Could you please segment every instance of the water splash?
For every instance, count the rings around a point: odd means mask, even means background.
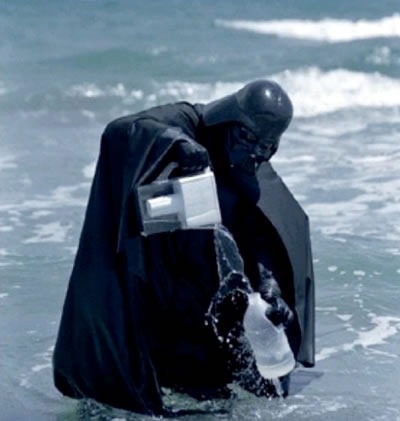
[[[238,273],[244,275],[244,263],[234,239],[228,230],[223,225],[219,224],[214,227],[214,240],[217,257],[217,262],[219,278],[221,279],[222,283],[226,282],[233,273]]]
[[[227,295],[235,289],[240,289],[250,294],[251,290],[249,281],[244,272],[244,264],[238,248],[234,239],[230,232],[222,224],[216,224],[214,228],[214,243],[216,254],[216,260],[219,278],[220,282],[220,286],[217,292],[211,301],[206,316],[206,324],[210,323],[217,338],[222,342],[224,338],[220,338],[217,327],[219,314],[218,305]]]
[[[249,280],[244,273],[244,263],[236,243],[230,232],[223,226],[219,224],[214,227],[214,239],[218,271],[220,282],[220,287],[213,299],[208,310],[207,319],[210,322],[216,336],[222,344],[226,338],[220,337],[218,332],[219,304],[231,293],[235,290],[240,290],[246,294],[248,298],[248,303],[251,303],[254,293],[250,285]],[[249,364],[246,370],[251,370],[253,358],[258,358],[262,353],[262,358],[265,364],[266,355],[270,360],[269,348],[277,348],[270,342],[277,340],[277,346],[282,348],[281,340],[279,341],[276,334],[274,338],[263,338],[261,342],[265,342],[265,348],[260,341],[260,336],[257,340],[258,353],[254,347],[255,343],[251,342],[249,336],[250,332],[246,332],[246,326],[244,326],[245,330],[244,336],[239,341],[242,346],[232,352],[239,352],[239,359],[249,359]],[[259,371],[262,378],[273,384],[278,397],[284,397],[284,392],[277,375],[276,378],[265,377],[260,370]],[[260,369],[258,361],[256,361],[258,369]],[[268,330],[267,335],[272,334]],[[260,345],[263,350],[260,352]],[[268,323],[267,319],[265,327]],[[229,340],[229,332],[227,342]]]
[[[221,224],[216,224],[214,230],[214,243],[215,245],[218,273],[220,281],[220,287],[215,298],[217,300],[223,299],[228,293],[238,288],[248,293],[252,292],[249,280],[244,273],[244,263],[236,243],[230,232]]]

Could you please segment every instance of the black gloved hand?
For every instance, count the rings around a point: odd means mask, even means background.
[[[203,170],[209,166],[209,158],[207,150],[202,146],[196,142],[191,140],[178,140],[173,147],[173,159],[178,163],[180,175],[189,175]]]
[[[270,271],[269,271],[261,264],[259,264],[260,280],[259,292],[262,298],[267,302],[268,306],[266,311],[266,315],[271,322],[276,326],[282,324],[286,327],[294,320],[294,316],[292,311],[287,304],[281,297],[281,291],[277,282]]]

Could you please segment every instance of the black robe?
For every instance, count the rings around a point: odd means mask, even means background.
[[[232,377],[217,339],[205,321],[205,314],[220,285],[216,261],[213,231],[206,229],[176,231],[145,236],[140,235],[140,218],[137,212],[135,194],[137,186],[153,181],[168,160],[172,146],[185,135],[197,141],[201,106],[194,107],[186,102],[159,107],[116,120],[108,125],[102,136],[100,152],[75,261],[69,283],[53,357],[54,379],[56,387],[65,395],[76,398],[88,397],[113,406],[150,414],[159,414],[163,412],[161,387],[217,388],[231,381]],[[283,292],[296,315],[298,327],[295,349],[297,361],[305,366],[314,365],[314,290],[308,220],[305,214],[271,166],[267,164],[260,170],[261,194],[259,205],[252,210],[265,229],[256,230],[259,244],[267,244],[267,250],[282,250],[281,265],[287,287]],[[238,230],[237,236],[241,244],[249,244],[249,235]],[[241,250],[245,258],[251,250]],[[262,235],[271,237],[263,241]]]

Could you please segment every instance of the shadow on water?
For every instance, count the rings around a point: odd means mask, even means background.
[[[294,395],[298,394],[304,390],[311,382],[320,378],[324,375],[322,371],[311,370],[309,369],[307,370],[295,370],[291,375],[290,391],[290,395]]]

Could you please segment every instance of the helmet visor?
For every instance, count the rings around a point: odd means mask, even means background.
[[[246,151],[250,157],[259,163],[267,161],[274,155],[278,148],[280,139],[279,137],[270,137],[261,139],[252,131],[245,126],[241,125],[235,125],[232,129],[232,135],[235,140],[234,144],[234,148],[240,148]]]

